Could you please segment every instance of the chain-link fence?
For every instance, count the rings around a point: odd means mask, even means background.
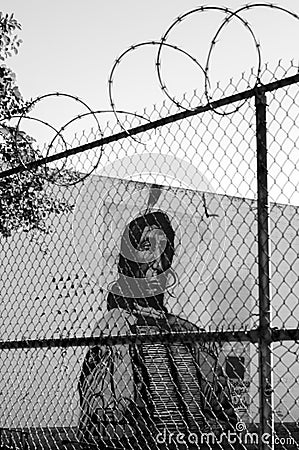
[[[220,98],[210,105],[195,107],[201,100],[195,95],[186,101],[184,111],[165,104],[142,116],[119,113],[118,120],[110,121],[105,130],[74,139],[73,150],[45,159],[1,173],[3,181],[38,166],[50,173],[63,161],[65,170],[74,167],[82,174],[96,165],[96,169],[80,183],[61,186],[48,182],[47,191],[73,206],[72,211],[47,216],[47,232],[17,230],[8,237],[1,237],[1,416],[0,448],[176,448],[299,448],[298,361],[299,269],[298,204],[298,73],[293,64],[286,72],[280,64],[273,74],[267,67],[262,75],[263,85],[237,93],[251,85],[246,78],[214,93]]]

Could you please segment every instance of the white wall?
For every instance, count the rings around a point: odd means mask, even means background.
[[[1,239],[1,301],[0,306],[1,328],[1,340],[41,339],[74,336],[88,336],[105,311],[105,290],[110,281],[115,279],[119,240],[126,223],[145,209],[150,188],[146,184],[92,176],[83,184],[68,189],[55,187],[56,193],[77,203],[73,214],[53,218],[51,234],[31,240],[29,234],[19,233],[8,239]],[[169,310],[186,318],[206,329],[253,327],[257,326],[258,302],[257,275],[257,242],[256,203],[251,200],[205,193],[205,201],[209,214],[216,215],[208,218],[205,213],[202,193],[183,189],[164,188],[156,206],[168,212],[176,232],[176,254],[173,265],[180,281],[174,290],[175,298],[168,296],[166,300]],[[73,426],[77,419],[77,380],[85,349],[70,348],[66,350],[59,349],[11,350],[1,351],[1,426]],[[299,217],[297,207],[281,205],[271,205],[273,326],[297,327],[299,311],[298,254],[299,249],[298,230]],[[294,354],[289,351],[292,344],[275,345],[274,363],[275,403],[278,418],[290,421],[299,420],[299,415],[295,378],[299,368]],[[257,420],[257,348],[251,344],[235,344],[224,347],[227,354],[244,355],[246,368],[245,380],[250,381],[247,420]]]

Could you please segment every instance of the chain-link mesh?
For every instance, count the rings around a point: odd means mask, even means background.
[[[298,366],[298,194],[297,190],[298,94],[297,68],[292,65],[287,72],[280,63],[274,72],[266,67],[262,79],[265,85],[237,99],[226,97],[251,84],[245,77],[223,89],[218,86],[215,95],[226,100],[220,108],[209,107],[196,113],[187,111],[176,117],[177,107],[165,104],[141,116],[120,114],[121,124],[110,119],[102,135],[116,137],[103,146],[68,157],[65,167],[87,172],[102,152],[98,168],[80,183],[68,186],[47,183],[48,192],[73,206],[72,211],[47,216],[48,232],[16,230],[10,237],[1,237],[1,415],[0,448],[217,448],[259,448],[261,444],[286,449],[299,447]],[[143,125],[145,116],[152,123],[164,117],[167,121],[130,137],[116,134]],[[262,137],[263,122],[258,116],[260,94],[266,95],[266,143]],[[73,140],[74,147],[103,137],[92,130]],[[267,311],[267,259],[268,263],[271,311]],[[195,95],[185,103],[193,108],[201,100]],[[259,160],[262,149],[268,158],[268,169]],[[261,185],[263,167],[268,173],[268,185]],[[260,218],[265,211],[269,216],[269,227]],[[268,190],[268,199],[260,196]]]

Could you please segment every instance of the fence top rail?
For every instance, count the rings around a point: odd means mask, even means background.
[[[7,341],[0,341],[0,350],[15,349],[51,348],[56,347],[64,348],[69,347],[76,347],[102,345],[130,344],[156,343],[160,342],[167,343],[173,343],[183,341],[184,343],[189,342],[200,342],[204,343],[242,341],[256,343],[259,341],[259,329],[252,330],[224,331],[198,331],[152,334],[99,336],[95,337],[74,337],[70,338],[25,340]]]
[[[260,332],[259,327],[251,330],[209,331],[203,331],[181,332],[155,334],[123,335],[87,337],[57,338],[28,340],[0,341],[0,350],[17,349],[52,348],[82,347],[83,346],[104,345],[130,344],[156,343],[160,342],[167,343],[173,343],[182,341],[185,343],[194,341],[203,343],[214,342],[249,342],[254,344],[259,342],[260,336]],[[299,342],[299,328],[289,329],[274,329],[271,329],[269,341],[273,342],[294,340]]]
[[[24,165],[20,165],[16,167],[0,172],[0,179],[19,173],[71,156],[90,150],[94,148],[101,147],[110,143],[144,132],[190,117],[197,115],[201,113],[214,110],[220,107],[261,95],[261,94],[279,89],[299,82],[299,72],[298,74],[288,77],[263,85],[256,86],[253,88],[197,107],[191,110],[187,110],[153,121],[147,123],[106,137],[103,137],[92,142],[69,149],[31,162]]]

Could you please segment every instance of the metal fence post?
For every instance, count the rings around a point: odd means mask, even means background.
[[[255,96],[256,118],[257,165],[258,217],[258,258],[259,290],[259,388],[260,427],[259,430],[260,448],[264,450],[268,450],[273,448],[274,427],[272,407],[273,403],[272,382],[271,328],[270,278],[269,239],[269,218],[268,187],[267,178],[268,174],[267,165],[267,155],[266,96],[264,91],[258,90]]]

